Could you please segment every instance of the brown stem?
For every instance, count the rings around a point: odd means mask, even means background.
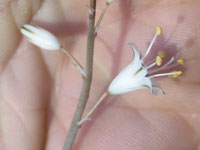
[[[94,33],[95,27],[94,29],[95,23],[96,5],[96,0],[90,0],[89,20],[88,25],[88,30],[87,45],[86,64],[85,71],[86,75],[84,79],[80,96],[77,108],[76,109],[72,122],[68,132],[64,146],[64,150],[71,150],[73,144],[78,131],[80,126],[77,125],[77,124],[81,119],[83,113],[89,96],[89,94],[91,83],[92,77],[93,63],[93,59],[94,45],[95,37]]]

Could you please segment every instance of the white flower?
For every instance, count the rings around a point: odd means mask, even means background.
[[[179,64],[183,64],[184,60],[178,60],[176,64],[172,64],[176,58],[172,57],[166,64],[162,65],[162,60],[166,55],[165,51],[160,51],[157,56],[153,61],[150,61],[153,63],[146,63],[149,65],[144,65],[144,59],[146,58],[150,51],[158,35],[160,35],[162,31],[160,27],[156,27],[156,33],[147,50],[146,54],[142,57],[135,47],[132,43],[130,44],[133,50],[134,54],[133,61],[119,73],[111,83],[108,88],[108,93],[111,94],[122,94],[136,90],[143,89],[150,89],[150,90],[153,95],[157,95],[157,89],[160,89],[163,94],[165,94],[161,87],[159,85],[155,84],[154,78],[161,77],[165,76],[176,77],[182,74],[182,71],[175,71],[166,73],[156,74],[154,73],[177,66]],[[160,67],[159,68],[151,69],[156,66]]]
[[[47,50],[60,50],[61,46],[59,42],[55,36],[53,34],[46,30],[40,27],[35,26],[30,24],[26,24],[21,27],[21,33],[25,36],[27,40],[41,48]]]

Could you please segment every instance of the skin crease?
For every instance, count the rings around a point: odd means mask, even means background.
[[[168,0],[164,1],[154,0],[117,0],[109,8],[99,30],[95,45],[94,68],[92,87],[86,113],[98,99],[111,81],[123,67],[129,64],[132,58],[132,52],[127,43],[134,42],[140,51],[144,53],[155,32],[155,27],[159,24],[163,29],[163,33],[157,41],[153,49],[151,57],[155,56],[157,51],[162,49],[167,51],[168,56],[177,55],[186,60],[183,68],[184,74],[177,79],[169,79],[158,81],[166,92],[166,96],[159,95],[155,97],[151,95],[148,90],[135,91],[130,93],[118,96],[109,96],[93,115],[92,120],[85,123],[82,127],[76,139],[73,150],[145,150],[149,149],[156,150],[199,150],[200,120],[200,104],[199,100],[200,84],[199,69],[200,61],[199,43],[200,37],[200,24],[199,20],[200,4],[199,0]],[[42,26],[54,33],[59,39],[64,47],[72,53],[84,66],[85,56],[87,27],[88,1],[66,0],[55,1],[51,0],[19,0],[13,1],[1,1],[0,10],[0,99],[0,150],[61,150],[76,107],[81,88],[82,79],[78,70],[73,67],[66,56],[61,52],[56,51],[52,52],[43,51],[29,43],[22,37],[18,28],[25,23],[33,23]],[[97,8],[97,18],[104,5],[104,1],[98,1]]]

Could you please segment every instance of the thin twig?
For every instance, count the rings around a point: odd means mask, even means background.
[[[85,72],[82,66],[76,58],[67,51],[67,50],[62,47],[61,48],[62,52],[67,55],[70,59],[72,63],[81,73],[84,78],[85,76]]]
[[[94,33],[95,27],[94,29],[95,23],[96,5],[96,0],[90,0],[90,8],[94,10],[94,11],[89,10],[89,17],[88,30],[87,45],[86,64],[85,71],[86,75],[83,82],[82,89],[79,100],[78,105],[75,112],[71,125],[68,132],[64,146],[64,150],[71,150],[73,144],[78,131],[80,126],[77,125],[77,124],[81,119],[83,113],[89,96],[89,94],[91,83],[92,77],[93,63],[93,59],[94,45],[95,37]]]
[[[102,95],[96,103],[92,108],[87,114],[84,118],[77,123],[79,126],[83,124],[86,120],[90,120],[90,118],[89,118],[92,114],[103,101],[106,97],[107,96],[110,94],[106,91],[106,92],[102,94]]]
[[[110,4],[111,3],[106,3],[105,7],[103,9],[97,22],[95,26],[95,35],[97,33],[98,29],[99,29],[104,16]]]

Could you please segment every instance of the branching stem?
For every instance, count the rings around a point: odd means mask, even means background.
[[[81,119],[83,113],[89,96],[89,94],[91,83],[92,78],[93,62],[94,43],[95,39],[95,34],[94,36],[95,28],[95,23],[96,5],[96,0],[90,0],[90,8],[94,10],[94,11],[89,10],[89,17],[88,28],[87,45],[86,64],[85,71],[86,75],[84,79],[80,96],[79,100],[74,116],[70,127],[68,132],[64,146],[64,150],[71,150],[76,136],[78,132],[80,126],[77,125],[77,124]]]

